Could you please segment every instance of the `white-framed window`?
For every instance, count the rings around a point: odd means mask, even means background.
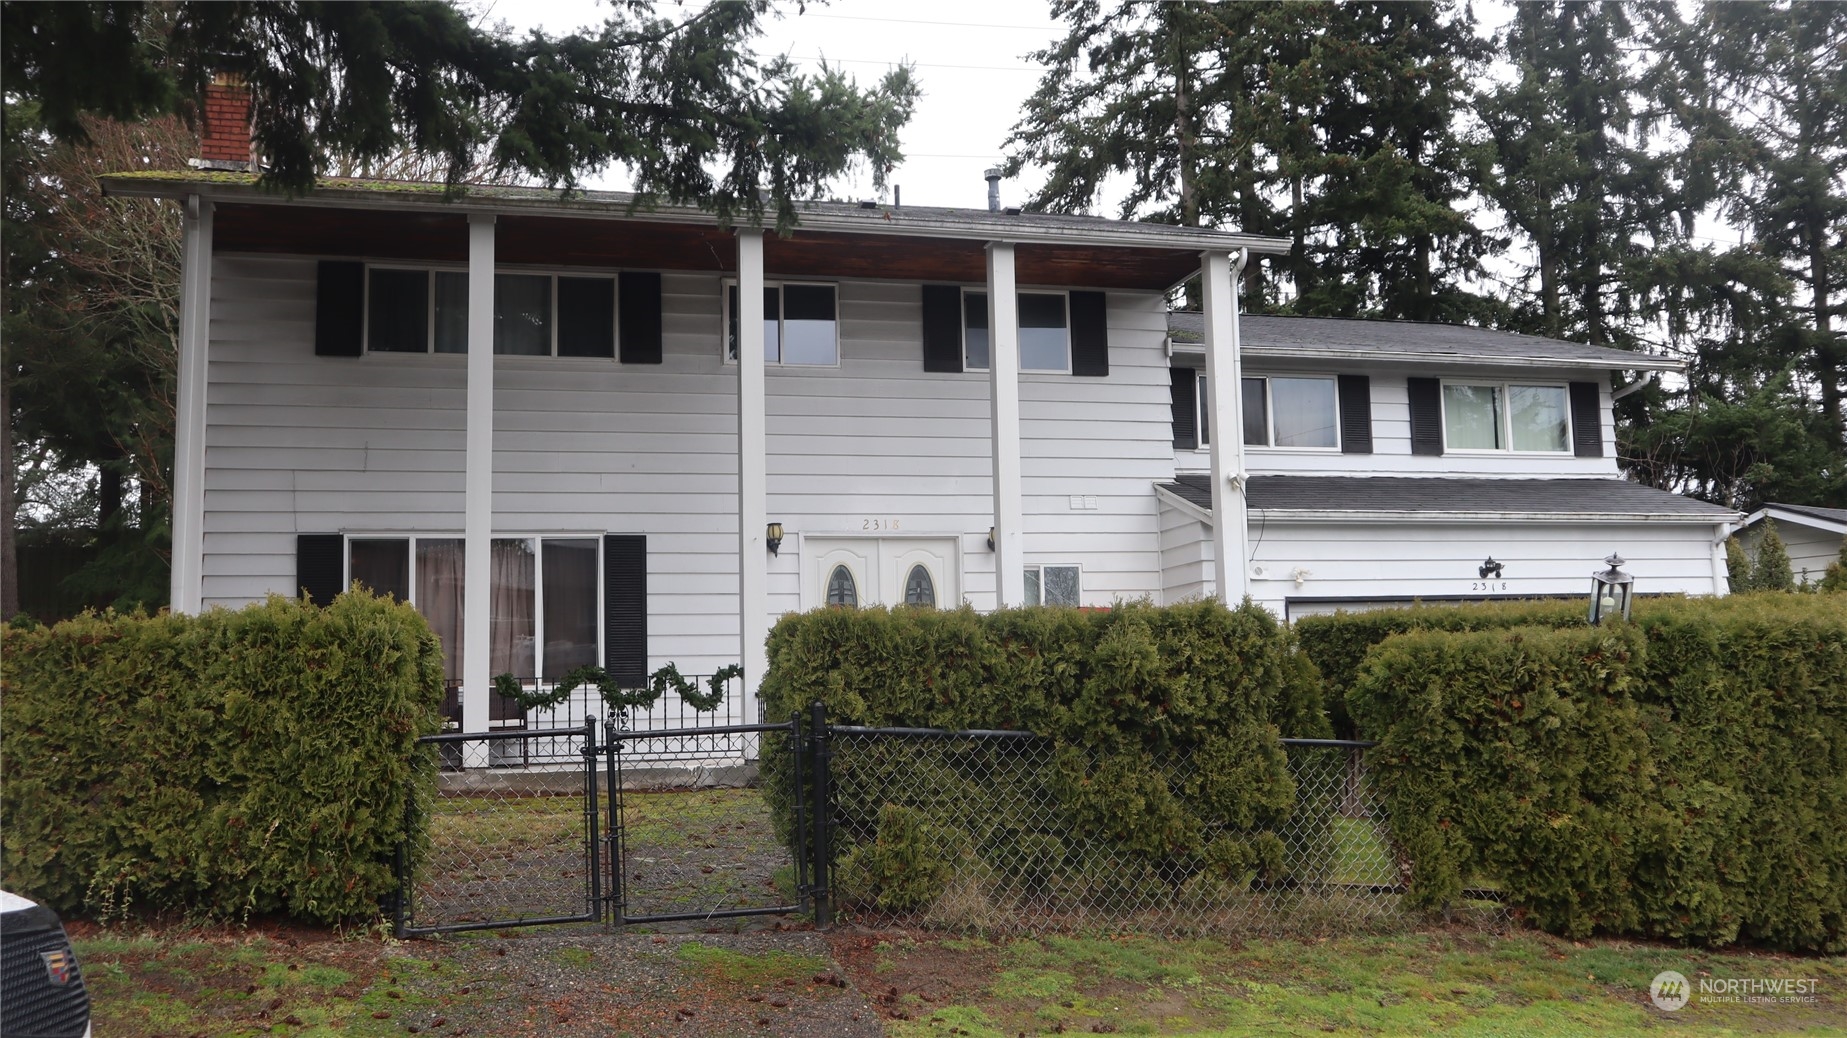
[[[1021,291],[1017,296],[1019,327],[1020,371],[1067,373],[1071,371],[1071,345],[1068,293]],[[988,370],[991,358],[991,342],[988,324],[988,295],[985,291],[964,290],[963,297],[964,371]]]
[[[1031,565],[1024,567],[1025,581],[1025,601],[1027,605],[1076,606],[1080,604],[1081,570],[1078,565]]]
[[[600,660],[601,540],[595,536],[515,536],[493,538],[490,548],[490,674],[510,673],[523,682],[559,680],[578,667]],[[416,607],[442,641],[447,680],[461,679],[466,542],[458,536],[348,534],[346,585],[356,580],[376,593],[391,595]]]
[[[1562,453],[1571,450],[1569,392],[1564,384],[1504,383],[1468,380],[1444,381],[1441,387],[1445,449],[1452,452],[1469,450]]]
[[[612,274],[596,274],[501,271],[495,274],[493,352],[498,355],[581,357],[613,359],[616,355],[616,277]],[[367,270],[366,309],[366,351],[376,353],[467,353],[468,277],[466,270],[371,265]]]
[[[766,363],[794,366],[837,366],[839,361],[838,312],[838,290],[834,283],[766,282],[764,290],[764,346]],[[725,362],[734,364],[737,359],[738,325],[738,286],[736,280],[725,280],[724,287]]]
[[[1242,379],[1242,403],[1245,445],[1250,446],[1338,450],[1339,412],[1337,382],[1333,377],[1307,376],[1247,376]]]

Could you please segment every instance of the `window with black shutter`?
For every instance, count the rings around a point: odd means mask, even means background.
[[[1170,369],[1172,412],[1173,444],[1175,450],[1194,450],[1200,446],[1198,431],[1199,399],[1196,387],[1197,374],[1195,369],[1188,367],[1174,367]]]

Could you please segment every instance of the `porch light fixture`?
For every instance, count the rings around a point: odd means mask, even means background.
[[[991,526],[987,534],[986,544],[990,551],[995,550],[996,538],[996,528]]]
[[[1606,619],[1619,615],[1625,622],[1630,619],[1634,577],[1620,569],[1625,560],[1614,553],[1603,561],[1609,566],[1608,570],[1594,573],[1589,610],[1589,620],[1592,625],[1599,625]]]
[[[769,522],[766,528],[766,544],[771,556],[779,555],[779,549],[784,537],[783,523],[777,522]]]
[[[1480,579],[1501,578],[1503,570],[1503,565],[1490,556],[1478,567],[1478,575]]]

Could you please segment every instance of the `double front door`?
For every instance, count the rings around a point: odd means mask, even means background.
[[[804,540],[803,607],[833,606],[912,605],[954,608],[962,604],[956,538],[830,538],[812,537]]]

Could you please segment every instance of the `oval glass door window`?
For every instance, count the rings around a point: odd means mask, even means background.
[[[830,606],[843,606],[856,607],[858,597],[856,583],[850,570],[844,565],[836,565],[828,578],[826,589],[826,604]]]
[[[912,567],[906,579],[904,604],[935,607],[936,603],[936,594],[933,581],[926,567],[920,563]]]

